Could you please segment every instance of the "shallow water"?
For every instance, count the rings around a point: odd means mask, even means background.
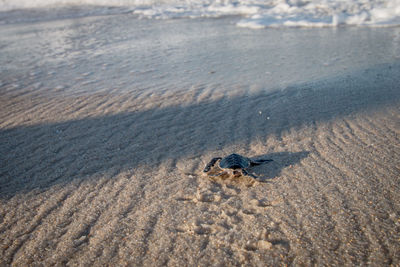
[[[243,17],[237,20],[237,25],[241,27],[257,28],[272,27],[334,27],[341,25],[396,26],[400,26],[400,0],[359,0],[343,1],[321,0],[308,1],[294,0],[250,0],[243,1],[231,0],[193,0],[189,1],[175,0],[85,0],[39,0],[35,1],[25,0],[3,0],[0,4],[0,11],[32,9],[50,9],[52,13],[60,9],[74,9],[74,16],[85,14],[96,14],[131,13],[141,17],[156,19],[218,17],[238,15]]]
[[[100,92],[138,91],[155,92],[167,90],[184,90],[194,87],[212,87],[224,91],[233,91],[237,88],[253,91],[272,91],[292,85],[311,82],[387,63],[393,63],[400,60],[400,28],[353,28],[271,29],[255,30],[239,28],[234,25],[235,18],[229,17],[216,19],[140,20],[131,15],[106,16],[56,20],[25,24],[12,24],[0,26],[0,59],[1,83],[11,85],[15,89],[32,88],[39,91],[43,89],[63,94],[74,94]]]

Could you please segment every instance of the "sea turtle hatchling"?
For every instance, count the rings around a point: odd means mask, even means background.
[[[216,174],[208,174],[211,176],[219,176],[227,174],[236,177],[243,175],[246,176],[250,176],[254,178],[258,178],[255,175],[248,173],[246,169],[250,167],[262,164],[268,162],[273,161],[272,159],[268,159],[254,160],[234,153],[227,156],[223,158],[219,157],[213,158],[206,166],[202,172],[209,173],[216,163],[219,161],[217,166],[220,170],[220,172]]]

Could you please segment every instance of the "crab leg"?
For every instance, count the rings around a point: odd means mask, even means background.
[[[211,160],[206,166],[203,171],[204,172],[209,172],[212,167],[213,167],[218,160],[222,159],[221,157],[217,157],[212,159]]]

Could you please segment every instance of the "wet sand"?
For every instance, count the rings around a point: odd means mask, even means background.
[[[112,88],[90,92],[45,86],[50,80],[38,72],[17,73],[9,70],[2,73],[0,103],[0,264],[17,266],[42,265],[101,266],[277,266],[344,265],[397,266],[400,262],[400,168],[400,64],[395,61],[382,64],[371,64],[367,67],[342,71],[337,75],[296,83],[274,90],[257,89],[252,91],[242,85],[226,91],[211,82],[186,88],[156,89],[150,84],[148,89],[119,90]],[[249,169],[259,178],[218,179],[205,176],[202,170],[212,157],[228,155],[235,152],[255,159],[266,158],[275,161]],[[83,74],[76,82],[78,88],[91,87],[89,75]],[[61,65],[55,72],[68,74],[69,68]],[[211,77],[216,74],[211,71],[204,74]]]

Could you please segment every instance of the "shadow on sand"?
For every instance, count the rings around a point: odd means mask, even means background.
[[[266,182],[280,175],[282,170],[287,167],[295,165],[299,163],[303,159],[307,157],[311,153],[307,151],[303,151],[301,152],[283,152],[271,153],[255,157],[253,158],[258,159],[273,159],[273,161],[253,167],[251,171],[255,173],[258,181],[262,182]]]
[[[57,183],[64,183],[107,172],[114,176],[124,170],[144,165],[156,166],[168,160],[173,162],[186,157],[196,158],[206,151],[217,151],[222,148],[237,143],[246,145],[255,140],[263,140],[273,134],[279,139],[283,132],[298,127],[309,125],[358,112],[371,110],[388,105],[399,105],[400,91],[398,87],[400,74],[398,66],[384,65],[333,79],[293,86],[282,91],[229,98],[222,98],[213,102],[201,102],[186,106],[175,106],[85,119],[0,130],[0,198],[9,198],[17,193],[30,191],[35,188],[45,189]],[[274,158],[274,162],[257,170],[264,177],[275,178],[284,167],[298,163],[308,152],[293,153],[283,152],[265,155],[269,158]]]

